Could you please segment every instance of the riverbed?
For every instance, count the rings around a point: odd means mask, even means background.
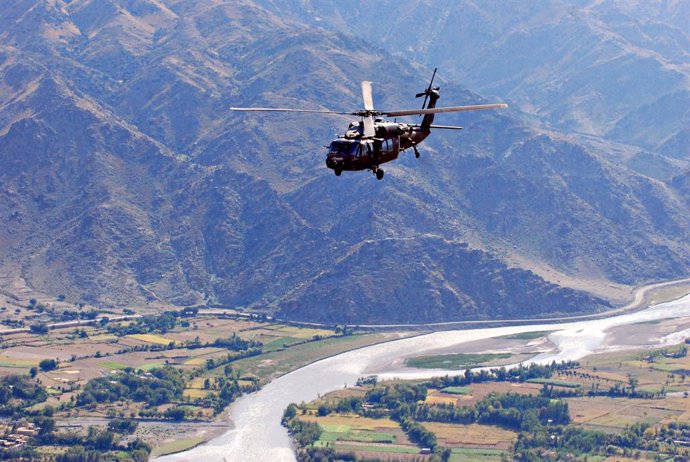
[[[457,375],[459,371],[405,369],[399,358],[423,354],[472,342],[532,331],[553,331],[548,337],[552,344],[551,348],[537,355],[531,361],[543,363],[565,360],[575,360],[591,354],[640,347],[677,343],[690,335],[690,329],[680,321],[676,330],[659,333],[658,320],[690,318],[690,295],[676,301],[659,304],[637,312],[604,319],[560,324],[541,324],[469,330],[443,331],[371,346],[322,360],[294,371],[271,382],[258,392],[244,396],[231,405],[229,415],[232,423],[229,431],[205,444],[188,451],[156,459],[161,462],[176,461],[229,462],[241,461],[295,462],[287,433],[280,423],[284,409],[292,402],[310,401],[330,391],[354,384],[357,378],[375,373],[380,378],[426,378],[446,374]],[[625,326],[635,325],[639,343],[631,342],[624,334]],[[642,326],[648,326],[649,335],[638,335]]]

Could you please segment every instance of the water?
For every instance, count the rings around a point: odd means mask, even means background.
[[[204,445],[185,452],[156,459],[162,462],[177,461],[230,462],[238,461],[295,462],[287,432],[280,424],[283,411],[290,402],[310,401],[328,392],[352,384],[360,377],[375,371],[380,378],[427,378],[446,374],[457,375],[459,371],[423,370],[402,369],[396,359],[478,340],[531,331],[555,330],[548,338],[557,346],[557,351],[539,355],[532,360],[543,363],[565,360],[575,360],[592,353],[616,349],[621,346],[605,343],[609,328],[657,320],[690,317],[690,295],[676,301],[656,305],[642,311],[601,320],[585,321],[563,324],[550,324],[439,332],[413,338],[394,341],[344,353],[309,365],[279,378],[256,393],[244,396],[230,406],[230,418],[235,424],[234,428]],[[665,336],[659,342],[668,344],[682,340],[688,332],[684,331]]]

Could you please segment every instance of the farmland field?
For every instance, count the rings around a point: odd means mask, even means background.
[[[129,366],[125,364],[113,361],[104,361],[106,362],[102,362],[98,363],[99,366],[107,369],[116,370],[122,370]]]
[[[422,356],[405,359],[405,366],[413,368],[438,369],[454,369],[461,370],[470,367],[480,366],[488,362],[500,359],[506,359],[514,356],[510,353],[485,353],[481,354],[465,353],[459,353],[455,354]]]
[[[526,380],[528,383],[543,384],[556,386],[560,387],[571,388],[579,388],[582,384],[575,382],[570,382],[562,380],[551,379],[545,378],[534,378]]]
[[[37,365],[39,361],[27,360],[5,357],[7,356],[0,356],[0,367],[13,368],[29,368]]]
[[[502,460],[502,456],[505,452],[500,450],[484,449],[458,448],[452,448],[451,455],[449,462],[499,462]]]
[[[509,449],[513,442],[517,437],[517,433],[500,427],[494,426],[474,424],[468,425],[454,424],[431,422],[424,422],[422,425],[435,434],[440,444],[446,447],[455,447],[500,449],[504,450]]]
[[[145,342],[154,344],[159,345],[167,345],[173,340],[171,340],[159,335],[149,334],[132,334],[127,336],[127,337],[131,338]]]
[[[472,388],[468,386],[448,386],[450,387],[442,388],[441,392],[450,394],[463,395],[470,394],[472,390]]]
[[[180,452],[194,447],[204,442],[203,438],[191,438],[187,439],[183,439],[166,443],[160,446],[156,447],[152,453],[153,456],[160,456]]]

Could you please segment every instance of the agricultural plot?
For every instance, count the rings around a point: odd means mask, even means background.
[[[140,341],[157,345],[161,345],[166,346],[172,342],[173,340],[167,338],[159,335],[149,334],[132,334],[127,336],[128,338],[132,338]]]
[[[437,404],[446,405],[461,405],[457,395],[445,394],[440,392],[436,390],[432,390],[427,393],[425,401],[426,404],[437,405]]]
[[[278,325],[267,325],[242,331],[241,337],[261,342],[265,351],[269,352],[278,350],[314,339],[333,337],[336,333],[332,330],[305,328],[276,324]]]
[[[444,447],[457,448],[467,448],[474,449],[478,448],[487,449],[497,449],[501,451],[509,449],[517,437],[518,433],[495,426],[475,424],[467,425],[443,423],[431,422],[424,422],[422,425],[427,429],[435,434],[439,443]]]
[[[444,388],[440,391],[443,393],[457,395],[466,395],[471,393],[472,389],[471,387],[467,386],[451,386]]]
[[[451,456],[448,462],[499,462],[503,460],[502,457],[505,453],[504,451],[493,449],[483,449],[461,448],[453,448],[451,451]]]
[[[527,382],[530,383],[545,385],[552,385],[556,387],[571,388],[577,388],[581,387],[581,383],[562,380],[546,378],[535,378],[533,379],[528,379]]]
[[[218,338],[225,338],[237,334],[244,338],[248,338],[243,333],[269,324],[266,323],[237,319],[218,318],[210,316],[199,317],[191,320],[192,328],[183,330],[174,334],[175,339],[181,341],[191,341],[198,337],[202,342],[212,342]]]
[[[123,370],[129,367],[125,364],[119,362],[113,361],[106,361],[98,363],[98,366],[108,369],[113,370]]]
[[[179,452],[190,449],[204,442],[204,438],[188,438],[186,439],[182,439],[180,440],[167,442],[155,448],[154,449],[151,454],[152,457],[158,457]]]
[[[679,398],[659,400],[599,397],[580,397],[567,399],[571,415],[574,422],[588,428],[612,432],[620,432],[628,425],[638,422],[653,424],[667,423],[673,421],[681,421],[684,413],[690,411],[690,403],[687,399]]]
[[[419,454],[420,449],[411,442],[402,430],[397,422],[387,418],[377,419],[372,419],[350,414],[333,414],[322,417],[311,415],[300,416],[300,419],[315,422],[322,428],[323,432],[319,440],[314,443],[314,447],[324,447],[333,448],[337,451],[348,452],[354,452],[360,457],[376,457],[385,459],[391,455]]]
[[[514,355],[510,353],[485,353],[481,354],[467,353],[459,353],[455,354],[422,356],[405,359],[405,365],[412,368],[462,370],[468,368],[481,366],[494,361],[510,358]]]
[[[27,369],[37,365],[39,361],[38,360],[24,359],[16,358],[3,355],[0,355],[0,370],[4,368],[13,369]],[[15,371],[10,373],[17,373]]]

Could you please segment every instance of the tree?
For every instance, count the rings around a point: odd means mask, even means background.
[[[45,359],[41,361],[40,360],[39,367],[42,371],[46,372],[54,370],[58,368],[58,364],[56,360],[54,359]]]
[[[37,323],[39,324],[34,324],[30,326],[30,330],[31,332],[36,334],[43,335],[47,334],[49,332],[49,328],[47,324],[43,323]]]
[[[30,368],[29,375],[32,379],[36,377],[38,372],[38,368],[34,366]]]
[[[628,378],[628,383],[632,394],[634,395],[636,391],[637,386],[639,382],[640,381],[636,378],[629,375]]]
[[[285,409],[282,420],[282,425],[287,426],[290,421],[297,415],[297,408],[296,404],[292,403]]]
[[[185,412],[183,408],[177,407],[176,408],[172,408],[165,411],[164,416],[173,420],[177,421],[181,421],[185,419]]]
[[[138,422],[136,420],[120,419],[115,419],[111,420],[108,424],[108,431],[124,434],[133,434],[136,430],[138,426]]]

